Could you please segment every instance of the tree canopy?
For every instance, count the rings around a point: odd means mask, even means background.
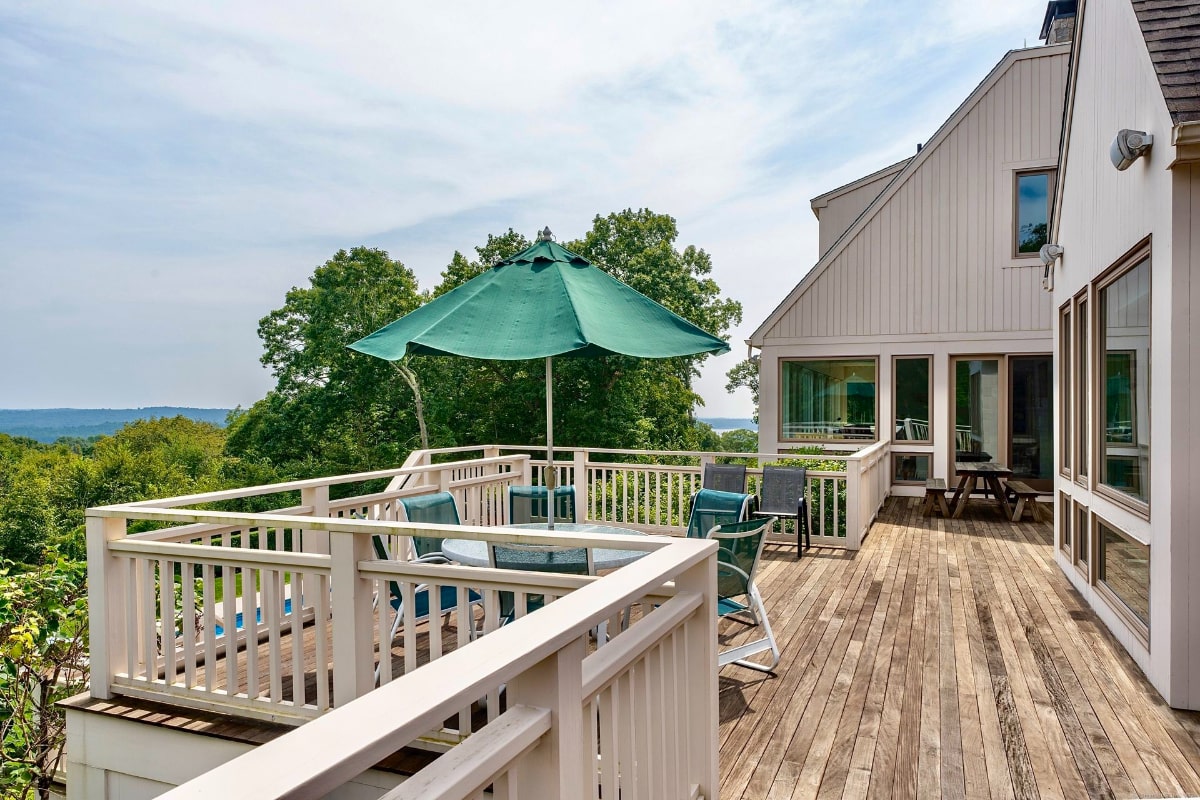
[[[419,440],[413,394],[391,364],[347,350],[346,345],[460,285],[531,245],[526,237],[510,228],[474,248],[474,258],[455,251],[435,288],[422,294],[410,271],[383,251],[366,248],[341,251],[314,272],[309,287],[291,289],[283,306],[262,319],[259,330],[264,346],[263,363],[271,367],[277,381],[275,389],[251,408],[234,416],[227,445],[231,454],[267,460],[288,474],[313,474],[317,465],[344,471],[397,465]],[[566,445],[691,450],[703,442],[693,414],[700,400],[691,387],[704,356],[655,361],[612,356],[599,359],[561,359],[555,362],[556,440]],[[488,443],[539,444],[545,441],[543,361],[502,362],[446,357],[414,356],[404,360],[421,389],[430,446],[451,446]],[[741,319],[741,304],[720,295],[708,253],[693,246],[677,247],[678,231],[674,218],[642,208],[595,217],[590,231],[565,246],[676,313],[720,337]]]

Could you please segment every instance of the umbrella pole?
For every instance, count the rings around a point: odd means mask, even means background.
[[[556,470],[554,464],[553,437],[553,400],[552,377],[552,357],[548,356],[545,360],[546,401],[547,449],[547,470],[545,479],[548,495],[548,530],[554,530],[555,495],[556,483]]]

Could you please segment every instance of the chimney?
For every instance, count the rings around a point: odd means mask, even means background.
[[[1077,0],[1049,0],[1039,38],[1049,45],[1072,42],[1073,37],[1077,4]]]

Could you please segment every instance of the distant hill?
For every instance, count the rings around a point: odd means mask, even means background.
[[[753,431],[757,431],[758,426],[751,418],[736,418],[714,417],[712,418],[696,418],[701,422],[707,423],[714,428],[714,430],[721,431],[739,429],[745,429]]]
[[[0,409],[0,433],[31,438],[41,442],[49,443],[63,437],[87,437],[112,434],[128,423],[141,419],[182,416],[223,426],[230,409],[177,407],[147,407],[134,409],[85,409],[65,408],[43,409]]]

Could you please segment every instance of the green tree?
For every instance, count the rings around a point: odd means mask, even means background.
[[[751,392],[754,410],[753,419],[755,423],[759,422],[759,360],[748,358],[738,363],[727,372],[726,392],[733,393],[739,388],[747,388]]]
[[[0,753],[0,796],[8,800],[49,797],[53,778],[62,761],[65,738],[65,713],[56,703],[85,689],[88,680],[86,570],[84,563],[52,556],[45,565],[29,571],[15,571],[12,562],[0,563]]]
[[[358,246],[350,251],[342,250],[314,271],[307,287],[290,289],[283,305],[260,320],[259,333],[265,347],[261,361],[273,371],[277,386],[262,400],[230,419],[227,453],[266,461],[295,474],[366,469],[393,463],[415,445],[420,435],[410,381],[391,363],[350,352],[345,346],[417,308],[422,301],[413,272],[382,250]]]

